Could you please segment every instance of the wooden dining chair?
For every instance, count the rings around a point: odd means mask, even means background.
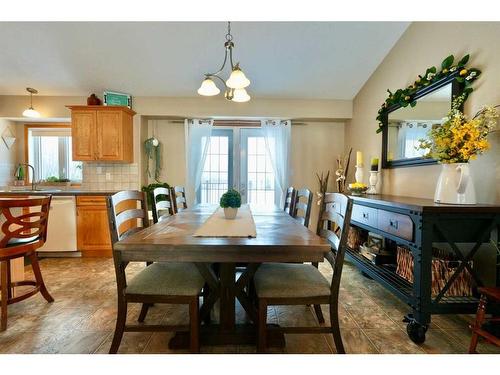
[[[109,354],[117,353],[124,332],[165,331],[190,331],[190,349],[192,353],[199,352],[199,296],[205,281],[193,263],[155,263],[149,264],[131,279],[127,280],[125,270],[128,262],[122,260],[119,252],[113,250],[113,255],[117,282],[118,302],[118,312],[116,326]],[[111,238],[113,244],[142,229],[149,225],[145,193],[137,191],[121,191],[107,198],[108,215]],[[126,324],[127,309],[128,303],[143,303],[138,320],[141,324],[145,320],[149,307],[156,303],[175,304],[189,304],[189,312],[190,322],[189,326],[153,325],[130,325]],[[128,221],[139,221],[139,226],[122,229]],[[135,208],[119,209],[124,206],[124,202],[136,202]]]
[[[152,196],[152,200],[151,204],[152,210],[153,222],[156,223],[164,219],[169,216],[174,215],[175,212],[172,193],[171,189],[163,187],[158,187],[153,190]]]
[[[185,189],[183,186],[175,186],[172,188],[172,195],[175,213],[184,210],[188,208],[187,203]]]
[[[36,250],[45,244],[47,237],[47,230],[50,206],[51,196],[44,196],[35,198],[24,198],[0,199],[0,217],[3,216],[5,220],[0,227],[4,237],[0,237],[1,299],[1,320],[0,331],[5,331],[7,327],[7,309],[8,305],[22,301],[40,292],[47,302],[54,302],[53,298],[49,293],[44,282],[37,257]],[[22,257],[26,257],[30,259],[35,279],[12,282],[11,277],[11,260]],[[13,287],[28,286],[33,287],[19,295],[13,296]]]
[[[287,189],[285,197],[284,210],[286,212],[291,215],[293,214],[293,206],[295,199],[295,194],[296,190],[292,186]]]
[[[255,291],[258,302],[258,351],[264,353],[266,349],[268,329],[275,329],[285,333],[295,334],[306,333],[332,333],[337,353],[345,353],[339,326],[338,313],[338,297],[347,239],[347,235],[351,217],[352,205],[352,200],[343,194],[335,193],[327,193],[324,198],[323,205],[320,211],[321,231],[319,235],[330,242],[331,250],[325,256],[333,268],[331,283],[326,279],[317,268],[310,264],[294,264],[272,263],[262,264],[255,274],[254,279]],[[304,304],[328,304],[330,312],[330,327],[321,326],[313,327],[267,327],[267,307],[271,305],[302,305]]]
[[[303,189],[297,190],[294,196],[294,200],[293,207],[291,215],[303,225],[308,228],[309,223],[313,196],[310,190],[306,188]]]
[[[486,318],[486,308],[488,301],[495,303],[500,303],[500,287],[481,287],[477,289],[481,295],[474,323],[470,327],[472,331],[472,335],[469,350],[469,354],[475,354],[479,336],[480,336],[490,343],[500,347],[500,337],[497,337],[483,328],[483,324],[487,321],[492,322],[500,322],[500,318],[496,317]]]

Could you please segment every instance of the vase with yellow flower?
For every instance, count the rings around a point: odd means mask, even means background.
[[[427,156],[438,160],[442,165],[435,192],[434,201],[438,203],[451,204],[476,204],[475,188],[471,177],[469,161],[488,150],[490,146],[487,138],[489,134],[495,130],[497,123],[498,113],[495,107],[484,107],[471,119],[467,118],[460,109],[467,96],[466,93],[457,97],[453,101],[451,110],[441,125],[435,126],[430,130],[428,139],[420,141],[419,148],[428,150]]]

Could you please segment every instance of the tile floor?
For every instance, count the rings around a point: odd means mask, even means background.
[[[39,295],[9,307],[8,330],[0,333],[0,353],[108,353],[114,328],[116,312],[115,301],[115,277],[111,259],[68,258],[64,259],[44,259],[40,264],[49,290],[55,299],[55,303],[49,304]],[[341,306],[340,310],[342,334],[347,353],[466,353],[470,337],[468,325],[473,316],[463,315],[435,316],[429,329],[426,342],[419,347],[407,338],[402,317],[408,312],[405,306],[375,282],[365,278],[351,265],[345,264],[340,295]],[[182,353],[169,350],[167,343],[172,333],[125,333],[119,353]],[[286,335],[286,348],[270,351],[277,353],[335,353],[331,335]],[[317,321],[311,309],[305,306],[269,308],[268,321],[284,325],[302,324],[318,325]],[[187,308],[167,305],[158,305],[150,309],[146,323],[187,324]],[[255,346],[205,346],[201,348],[203,353],[255,353]],[[500,349],[481,342],[477,351],[484,353],[500,353]],[[139,305],[130,308],[129,319],[135,321],[139,312]],[[132,264],[127,271],[133,275],[143,264]],[[327,275],[330,271],[327,265],[321,265],[320,269]],[[243,311],[238,308],[238,320],[245,320]],[[328,323],[328,311],[325,306],[324,313]]]

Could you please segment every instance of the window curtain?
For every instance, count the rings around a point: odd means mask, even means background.
[[[264,135],[266,147],[266,152],[272,164],[273,170],[275,175],[276,187],[279,191],[280,201],[280,206],[284,205],[285,192],[288,187],[290,176],[291,129],[291,121],[271,120],[266,120],[261,122],[261,127]]]
[[[186,193],[189,206],[190,205],[198,204],[198,190],[200,189],[202,173],[208,151],[210,144],[210,138],[213,127],[213,120],[186,119],[185,121],[187,153],[186,157],[187,165],[187,180]]]

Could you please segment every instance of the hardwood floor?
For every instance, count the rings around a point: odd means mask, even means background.
[[[115,276],[111,259],[87,258],[70,258],[66,259],[43,259],[40,264],[48,288],[56,301],[50,305],[40,296],[35,296],[25,301],[9,306],[8,330],[0,333],[0,353],[107,353],[110,346],[116,317]],[[407,311],[406,307],[376,283],[363,277],[355,268],[347,264],[344,269],[340,295],[341,306],[340,311],[342,334],[347,353],[466,353],[470,338],[468,325],[473,316],[465,315],[435,316],[428,332],[425,344],[418,346],[407,338],[402,317]],[[183,353],[179,350],[173,351],[168,349],[167,343],[172,333],[125,333],[119,353]],[[331,335],[286,335],[286,349],[271,349],[270,353],[331,353],[335,351]],[[267,321],[282,324],[318,325],[313,309],[304,306],[288,307],[269,307]],[[158,305],[150,309],[146,322],[177,324],[188,322],[188,312],[186,306]],[[202,353],[255,353],[255,346],[205,346],[201,348]],[[479,353],[500,353],[499,348],[480,342],[478,349]],[[138,305],[132,308],[128,316],[130,320],[136,320],[140,310]],[[131,264],[127,273],[132,274],[141,268],[143,264]],[[238,320],[243,321],[246,316],[238,305],[237,314]],[[319,267],[326,276],[331,270],[325,263]],[[325,305],[322,311],[328,323],[328,310]]]

